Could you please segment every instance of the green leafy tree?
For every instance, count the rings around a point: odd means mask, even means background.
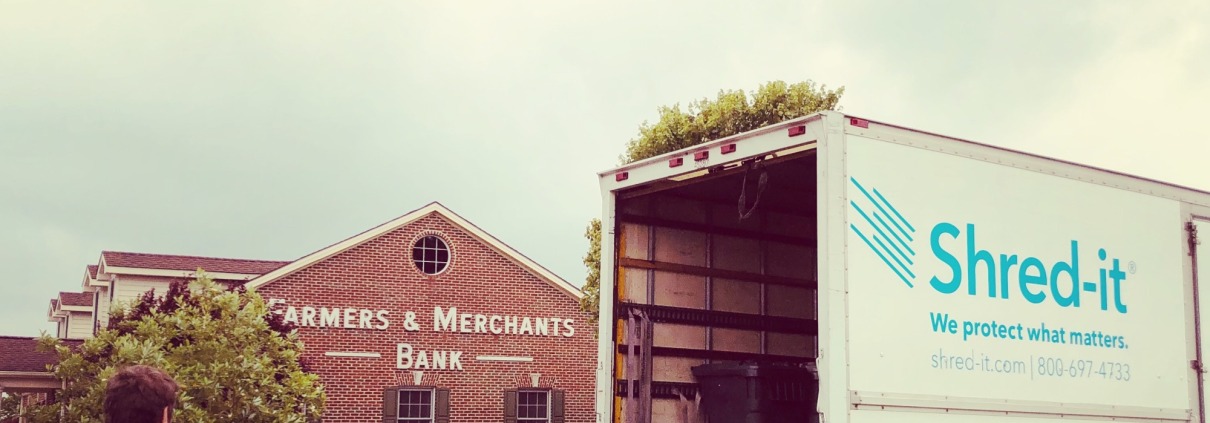
[[[31,404],[27,402],[27,406],[20,412],[19,417],[25,419],[25,421],[34,423],[51,422],[55,422],[59,420],[58,408],[40,403]],[[11,422],[15,423],[20,420],[15,419]],[[5,422],[4,420],[0,419],[0,422]],[[21,401],[18,398],[18,403]]]
[[[741,90],[721,90],[715,99],[704,98],[690,103],[686,111],[678,104],[658,107],[659,120],[654,123],[644,122],[639,128],[638,136],[627,143],[625,153],[619,157],[622,165],[795,118],[826,110],[835,110],[844,91],[844,86],[832,91],[809,80],[792,84],[781,81],[770,81],[749,94]],[[589,250],[582,260],[589,271],[583,289],[585,295],[581,301],[581,309],[589,313],[590,323],[595,324],[599,313],[599,290],[601,266],[601,221],[593,218],[586,228],[585,236],[589,241]]]
[[[598,335],[599,327],[595,324],[598,322],[599,306],[600,270],[601,252],[601,220],[594,218],[590,222],[585,232],[584,236],[589,239],[589,252],[583,257],[583,262],[589,271],[583,289],[584,295],[581,299],[580,309],[589,313],[589,324],[594,330],[594,334]]]
[[[127,308],[120,308],[111,313],[109,326],[76,348],[68,348],[53,338],[44,336],[40,341],[41,348],[57,350],[59,361],[51,371],[66,384],[59,397],[64,410],[64,422],[101,422],[105,382],[122,366],[134,364],[158,366],[174,377],[182,388],[174,412],[175,420],[189,422],[305,422],[317,420],[323,411],[326,397],[316,375],[308,371],[301,358],[302,346],[296,331],[277,314],[270,313],[266,304],[257,293],[244,291],[243,287],[223,288],[199,272],[197,280],[173,282],[162,299],[147,293]]]
[[[15,422],[19,416],[20,410],[20,396],[4,393],[0,395],[0,423],[4,423]]]

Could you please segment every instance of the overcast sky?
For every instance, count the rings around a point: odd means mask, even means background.
[[[611,168],[643,120],[654,120],[657,106],[714,96],[722,88],[751,90],[769,79],[845,86],[844,112],[1210,190],[1210,126],[1202,120],[1210,113],[1210,3],[1204,0],[1138,1],[694,1],[205,2],[53,2],[0,0],[0,272],[5,279],[0,300],[0,334],[33,336],[54,328],[47,320],[48,300],[62,290],[79,290],[86,264],[96,264],[101,250],[291,260],[437,200],[578,286],[584,279],[585,224],[601,212],[596,172]],[[1100,204],[1072,204],[1091,213],[1110,212]]]

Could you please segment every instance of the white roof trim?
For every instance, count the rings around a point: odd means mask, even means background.
[[[108,274],[107,267],[108,267],[106,262],[104,253],[102,251],[98,264],[97,278],[102,280],[102,276]]]
[[[0,376],[7,377],[33,377],[54,378],[54,375],[50,372],[39,372],[17,371],[0,371]]]
[[[97,278],[93,278],[86,268],[84,277],[82,282],[82,286],[86,289],[92,287],[108,287],[109,285],[108,281],[104,281]],[[98,265],[98,277],[100,274],[100,265]]]
[[[96,318],[94,314],[95,306],[88,306],[66,305],[62,303],[61,297],[57,297],[54,304],[59,307],[53,307],[49,312],[48,322],[62,322],[68,319],[72,312],[78,312],[87,313],[87,318],[95,324]],[[94,302],[97,300],[94,294]]]
[[[325,259],[369,241],[428,215],[436,213],[513,261],[574,298],[579,299],[585,295],[582,291],[517,251],[497,239],[437,202],[433,202],[424,207],[308,255],[280,268],[252,280],[245,285],[246,289],[253,290],[277,280]]]
[[[191,278],[196,276],[196,271],[157,269],[127,267],[107,266],[108,273],[115,274],[141,276],[174,277],[182,277]],[[235,280],[250,280],[259,275],[255,274],[212,272],[206,271],[205,274],[212,279]]]

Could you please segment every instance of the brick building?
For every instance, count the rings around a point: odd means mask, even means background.
[[[307,346],[306,357],[322,376],[329,398],[325,422],[395,421],[400,422],[593,422],[594,333],[578,306],[579,290],[442,206],[436,203],[316,252],[250,281],[246,286],[262,294],[289,321],[299,323],[301,339]]]
[[[170,281],[191,276],[198,267],[220,282],[241,284],[260,293],[286,320],[297,324],[307,363],[320,377],[329,398],[323,422],[570,422],[595,422],[593,407],[595,360],[594,329],[579,307],[580,290],[441,205],[434,203],[293,261],[263,261],[113,252],[104,252],[97,266],[89,266],[83,282],[84,294],[61,293],[52,303],[51,319],[64,319],[63,299],[75,304],[90,296],[88,316],[72,308],[71,320],[91,319],[92,332],[106,325],[110,305],[133,299],[147,290],[165,291]],[[62,333],[78,334],[64,321]]]

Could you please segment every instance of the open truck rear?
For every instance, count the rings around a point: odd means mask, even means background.
[[[1198,290],[1198,281],[1210,281],[1210,250],[1198,254],[1197,232],[1210,237],[1210,193],[833,112],[822,112],[619,167],[599,174],[604,199],[597,410],[599,422],[679,422],[685,419],[685,399],[721,404],[704,393],[699,367],[711,363],[814,368],[819,379],[803,379],[818,393],[810,405],[817,420],[830,423],[1148,421],[1204,422],[1206,395],[1201,344],[1210,288]],[[748,421],[774,421],[767,414]],[[749,396],[780,395],[769,390]]]

